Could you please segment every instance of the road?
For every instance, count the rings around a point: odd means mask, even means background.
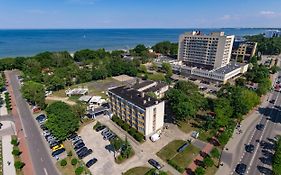
[[[275,100],[274,104],[270,103],[265,107],[259,109],[260,116],[260,120],[258,122],[265,126],[263,130],[258,130],[255,128],[250,132],[252,132],[249,136],[246,143],[243,144],[241,148],[245,150],[245,144],[252,144],[255,148],[253,152],[249,153],[245,151],[242,154],[239,162],[237,163],[242,163],[247,165],[246,174],[252,175],[252,174],[256,175],[261,174],[271,174],[272,157],[274,153],[274,143],[273,138],[279,134],[281,134],[281,124],[280,126],[281,118],[281,92],[272,91],[267,101]],[[237,174],[234,170],[234,168],[232,173]],[[281,76],[280,72],[277,76]]]
[[[50,156],[50,154],[49,150],[42,139],[42,137],[39,129],[36,122],[33,117],[30,110],[28,105],[24,99],[22,97],[20,91],[20,85],[15,71],[10,71],[8,74],[9,78],[11,81],[11,85],[15,97],[16,103],[17,108],[23,129],[27,142],[32,162],[34,169],[36,175],[59,175],[59,174]]]

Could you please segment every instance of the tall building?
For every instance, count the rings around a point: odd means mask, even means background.
[[[194,67],[199,67],[210,70],[218,68],[225,66],[229,63],[231,56],[231,52],[234,39],[234,35],[228,36],[224,35],[224,32],[214,32],[209,35],[204,35],[198,31],[194,31],[192,32],[186,33],[180,36],[179,41],[178,60],[183,61],[187,66]]]
[[[136,129],[145,136],[148,137],[155,133],[163,127],[164,123],[164,114],[165,102],[153,98],[148,96],[144,92],[140,92],[135,89],[123,86],[108,90],[108,93],[110,101],[110,105],[113,113],[115,115],[124,121],[132,127]]]
[[[257,47],[257,43],[256,42],[240,41],[235,41],[233,45],[232,54],[232,55],[231,59],[238,62],[242,62],[249,61],[251,57],[253,57],[255,55]]]

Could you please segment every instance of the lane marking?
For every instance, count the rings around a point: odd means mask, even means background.
[[[44,171],[46,175],[48,175],[46,168],[44,168]]]

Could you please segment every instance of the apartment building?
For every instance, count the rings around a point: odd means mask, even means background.
[[[137,83],[133,86],[131,87],[133,88],[140,92],[150,93],[151,92],[155,94],[156,98],[163,98],[165,94],[169,89],[169,87],[166,83],[153,81],[147,80],[139,83]]]
[[[214,32],[209,35],[204,35],[199,31],[190,32],[180,35],[179,41],[178,58],[179,61],[183,61],[187,66],[194,67],[199,67],[210,70],[218,68],[225,66],[229,63],[231,56],[231,52],[234,39],[234,35],[228,36],[224,35],[224,32]]]
[[[256,42],[240,41],[235,41],[233,45],[232,54],[231,58],[233,61],[242,62],[246,62],[250,60],[250,58],[254,56],[256,52],[257,47],[257,43]]]
[[[144,92],[140,92],[133,88],[127,87],[121,86],[123,87],[119,87],[112,89],[108,90],[108,92],[112,113],[127,123],[132,127],[136,129],[141,133],[147,138],[162,128],[164,124],[164,114],[165,102],[153,98],[148,96]]]

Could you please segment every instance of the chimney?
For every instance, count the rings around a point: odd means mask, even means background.
[[[141,92],[141,97],[144,98],[144,92]]]

